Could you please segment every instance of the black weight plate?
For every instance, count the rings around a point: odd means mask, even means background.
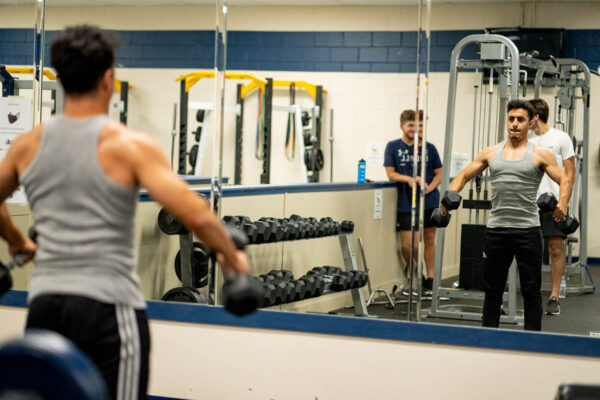
[[[161,300],[166,301],[187,303],[206,304],[208,303],[205,297],[199,292],[196,289],[188,287],[177,287],[179,288],[174,288],[165,293],[161,299]]]
[[[197,144],[194,144],[191,148],[188,154],[188,160],[190,165],[194,168],[195,168],[197,160],[198,155],[198,151],[199,147]]]
[[[194,250],[192,254],[192,267],[194,270],[195,280],[194,285],[197,289],[206,286],[209,264],[208,250],[202,243],[194,242]],[[180,251],[177,252],[174,263],[175,271],[178,278],[181,282],[181,260]]]
[[[158,223],[159,227],[165,234],[170,235],[183,234],[187,233],[187,230],[183,224],[176,218],[168,212],[163,208],[159,211],[158,218]]]

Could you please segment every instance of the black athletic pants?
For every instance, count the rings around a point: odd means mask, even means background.
[[[150,345],[148,323],[145,310],[136,310],[129,306],[106,304],[85,297],[66,295],[44,295],[34,299],[30,306],[26,329],[38,328],[55,331],[68,338],[92,360],[105,380],[110,398],[120,400],[146,399],[147,394],[149,351]]]
[[[541,229],[537,227],[524,229],[510,228],[487,228],[485,237],[484,252],[483,281],[485,294],[483,312],[483,327],[498,327],[503,294],[505,290],[508,273],[512,260],[516,258],[520,281],[522,295],[524,300],[524,330],[541,330],[542,309],[541,284],[541,272],[543,245]]]

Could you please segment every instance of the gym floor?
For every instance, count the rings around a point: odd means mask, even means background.
[[[597,316],[600,308],[600,294],[595,293],[580,295],[572,295],[560,300],[561,310],[560,315],[543,315],[542,324],[542,331],[547,332],[590,336],[590,332],[600,332],[600,321]],[[370,315],[384,319],[399,320],[407,320],[407,304],[397,304],[394,310],[390,310],[384,305],[370,305],[368,310]],[[428,317],[422,319],[422,322],[469,326],[481,326],[481,322],[464,320]],[[464,300],[454,300],[442,303],[446,305],[467,305],[482,306],[482,301]],[[594,282],[600,282],[600,265],[593,265],[590,269]],[[500,328],[504,329],[523,330],[522,325],[501,324]],[[352,314],[353,308],[332,311],[336,314],[345,315]],[[523,310],[522,298],[519,292],[518,299],[518,309]],[[422,304],[422,309],[428,309],[431,302],[425,299]],[[543,273],[543,282],[549,282],[550,278],[548,273]],[[444,286],[449,287],[455,279],[444,280]],[[544,303],[544,310],[549,292],[542,292]]]

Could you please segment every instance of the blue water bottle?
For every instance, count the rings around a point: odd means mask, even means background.
[[[360,183],[364,183],[366,179],[366,162],[365,160],[361,158],[358,163],[358,178],[357,182]]]

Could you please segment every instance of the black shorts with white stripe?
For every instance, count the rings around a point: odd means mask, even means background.
[[[150,342],[148,324],[145,310],[136,310],[128,306],[107,304],[84,297],[69,295],[44,295],[34,299],[29,308],[26,329],[46,329],[58,332],[72,341],[91,358],[105,380],[110,398],[119,400],[147,399],[147,392]]]

